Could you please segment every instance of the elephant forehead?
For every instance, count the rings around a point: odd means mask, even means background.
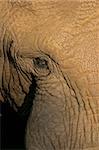
[[[83,30],[84,31],[79,30],[79,28],[74,30],[74,28],[70,28],[66,23],[66,27],[63,22],[59,21],[58,23],[54,22],[50,22],[54,25],[49,24],[36,27],[32,26],[30,26],[29,19],[28,22],[29,24],[25,24],[24,22],[24,26],[19,25],[15,24],[13,28],[13,32],[15,33],[15,37],[18,42],[18,46],[21,54],[28,56],[29,53],[34,54],[35,51],[42,50],[43,52],[48,54],[52,56],[51,57],[57,61],[58,61],[67,68],[71,66],[71,67],[78,66],[83,66],[84,71],[85,70],[89,68],[90,69],[95,69],[95,66],[98,59],[99,51],[98,45],[99,41],[98,37],[97,36],[97,31],[95,31],[92,29],[89,30],[91,31],[87,31],[88,27]],[[66,65],[67,63],[67,67]]]
[[[48,53],[58,61],[63,65],[64,63],[65,68],[77,66],[83,66],[83,69],[87,70],[89,66],[90,69],[94,68],[95,70],[95,66],[98,59],[97,55],[98,55],[99,50],[97,47],[98,40],[97,39],[98,21],[99,23],[98,14],[96,11],[97,6],[95,2],[83,3],[73,2],[69,2],[65,3],[59,2],[61,3],[48,3],[44,3],[34,4],[35,8],[34,11],[30,6],[29,8],[31,9],[26,9],[29,7],[20,7],[16,5],[13,5],[13,8],[9,16],[9,21],[8,25],[11,30],[14,34],[19,47],[21,53],[26,53],[26,55],[33,52],[35,50],[37,51],[39,48],[47,53]]]
[[[40,0],[36,1],[30,0],[32,1],[10,1],[11,3],[7,9],[7,7],[3,10],[6,12],[5,15],[5,24],[6,24],[12,28],[12,26],[15,26],[15,30],[19,30],[20,29],[19,33],[23,31],[23,32],[27,33],[26,34],[31,32],[33,29],[36,30],[42,30],[43,27],[45,31],[46,30],[49,30],[49,25],[51,28],[54,27],[54,31],[56,26],[62,26],[67,27],[67,25],[71,28],[72,26],[75,30],[77,29],[73,27],[75,26],[81,26],[82,24],[86,24],[87,21],[88,23],[90,19],[96,15],[96,9],[98,6],[96,1],[88,1],[88,3],[81,1],[63,1],[65,0],[60,1],[60,0],[44,1]],[[8,10],[5,10],[6,9]],[[39,28],[36,28],[37,27]]]
[[[90,11],[89,12],[89,9],[87,14],[85,10],[89,8],[83,9],[84,6],[80,7],[78,3],[76,3],[72,2],[63,4],[62,2],[57,4],[55,3],[54,5],[53,3],[46,6],[46,4],[42,6],[42,4],[37,5],[35,9],[34,10],[29,7],[30,8],[28,12],[27,6],[24,10],[23,8],[25,7],[16,7],[17,5],[13,6],[13,8],[10,14],[8,12],[7,15],[9,17],[6,17],[6,23],[15,35],[18,41],[19,38],[19,42],[20,44],[20,41],[22,46],[22,42],[28,46],[29,45],[31,45],[31,42],[32,44],[35,37],[36,36],[42,38],[44,38],[46,35],[46,39],[51,37],[52,39],[52,36],[55,41],[57,39],[62,46],[67,44],[67,42],[72,40],[72,36],[75,34],[79,34],[79,32],[87,32],[93,30],[95,30],[94,29],[98,23],[97,24],[96,19],[92,19],[91,23],[88,23],[91,18],[92,17],[89,17],[91,13],[93,14],[94,18],[96,18],[95,16],[96,14],[94,10],[96,5],[92,7]],[[86,26],[87,23],[87,28]],[[84,27],[81,26],[83,25]]]
[[[66,30],[71,31],[70,22],[72,22],[72,21],[74,17],[72,12],[71,14],[71,7],[67,7],[65,11],[67,10],[67,12],[64,20],[64,8],[62,11],[63,5],[62,5],[59,10],[59,4],[57,5],[47,5],[49,6],[44,5],[40,7],[38,5],[35,11],[34,10],[32,11],[30,7],[29,12],[26,8],[24,9],[21,7],[16,6],[18,5],[13,5],[13,9],[10,10],[10,13],[5,13],[7,14],[6,16],[5,23],[8,28],[10,28],[10,30],[15,37],[16,41],[18,41],[19,48],[20,47],[22,47],[22,51],[24,51],[24,49],[28,49],[29,52],[29,49],[33,49],[34,46],[36,42],[35,42],[36,40],[38,45],[38,41],[41,41],[41,45],[39,46],[43,45],[42,40],[43,42],[45,38],[47,40],[45,41],[50,41],[49,38],[50,40],[53,36],[53,39],[57,38],[57,32],[62,31],[61,28],[65,28],[66,25]],[[60,42],[61,44],[61,41]],[[39,43],[40,45],[40,42]]]

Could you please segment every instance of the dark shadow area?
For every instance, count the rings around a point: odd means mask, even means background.
[[[25,136],[26,120],[18,115],[9,105],[10,104],[6,103],[4,104],[0,104],[1,106],[1,112],[2,116],[0,117],[1,123],[1,150],[25,150],[24,138]]]
[[[33,100],[35,96],[36,88],[36,82],[33,76],[32,79],[32,83],[29,88],[29,92],[26,96],[24,100],[24,102],[21,107],[18,108],[18,113],[13,110],[13,109],[8,102],[0,104],[0,111],[2,115],[0,118],[1,123],[0,126],[1,124],[0,130],[1,128],[1,134],[0,138],[1,146],[1,150],[25,150],[25,133],[28,116],[30,115],[30,113],[33,103]]]

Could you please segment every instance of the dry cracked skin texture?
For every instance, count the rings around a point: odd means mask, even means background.
[[[27,146],[29,150],[33,149],[38,150],[50,150],[57,149],[63,150],[86,149],[99,150],[99,2],[94,0],[77,0],[73,1],[55,0],[50,1],[46,0],[40,0],[38,1],[17,1],[1,2],[0,15],[0,23],[1,21],[0,34],[1,60],[0,66],[1,70],[0,79],[0,84],[3,97],[9,98],[8,99],[15,109],[23,104],[31,90],[35,92],[34,102],[33,109],[30,116],[27,127]],[[32,83],[36,85],[36,90],[32,88]],[[3,98],[1,98],[2,102]]]

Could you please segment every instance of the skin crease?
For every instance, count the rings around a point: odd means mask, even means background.
[[[7,98],[16,111],[17,107],[21,107],[27,94],[30,92],[30,86],[36,82],[36,88],[31,112],[27,122],[26,137],[26,146],[27,150],[99,150],[99,43],[99,10],[98,12],[99,6],[98,1],[78,1],[80,0],[75,1],[53,0],[49,2],[48,0],[41,0],[37,1],[13,1],[15,2],[7,1],[0,1],[0,69],[0,88],[2,95],[0,100]]]

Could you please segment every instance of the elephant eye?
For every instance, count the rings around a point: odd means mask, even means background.
[[[47,56],[42,55],[44,56],[35,57],[33,60],[33,65],[34,75],[38,77],[44,77],[50,75],[53,70],[53,67],[51,59]]]
[[[42,57],[38,57],[33,60],[34,62],[34,64],[37,68],[42,69],[49,69],[48,65],[48,61],[44,58]]]

